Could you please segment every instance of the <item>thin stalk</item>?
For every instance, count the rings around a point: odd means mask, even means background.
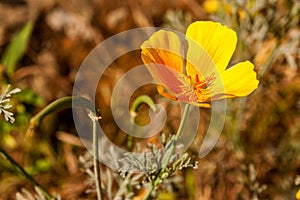
[[[94,158],[94,170],[96,186],[97,198],[98,200],[102,200],[102,196],[101,179],[101,175],[100,166],[98,160],[99,153],[98,140],[98,132],[97,127],[98,119],[101,119],[101,117],[97,117],[92,115],[94,114],[90,113],[90,116],[92,120],[93,124],[93,140]]]
[[[167,155],[166,159],[164,159],[163,163],[163,167],[160,173],[160,174],[164,174],[165,170],[166,170],[167,166],[170,161],[175,149],[176,144],[182,133],[183,129],[187,116],[190,105],[191,104],[186,104],[184,110],[179,127],[175,136],[173,140],[173,146],[172,144],[169,151],[168,149],[169,154]],[[157,176],[157,177],[153,183],[150,188],[145,195],[143,199],[146,200],[149,198],[152,192],[155,188],[162,180],[161,176]]]
[[[187,116],[190,106],[190,104],[186,104],[185,107],[182,117],[181,122],[176,135],[175,136],[175,140],[177,141],[180,137],[182,133],[183,129]]]
[[[48,191],[42,186],[30,175],[12,158],[2,149],[0,147],[0,155],[12,165],[18,173],[19,173],[23,176],[39,189],[47,199],[54,199]]]
[[[174,151],[176,144],[182,133],[183,129],[186,119],[187,115],[190,105],[191,104],[186,104],[184,110],[179,127],[176,134],[174,138],[173,145],[171,145],[169,152],[169,153],[166,158],[167,159],[164,159],[163,165],[163,169],[167,166],[171,159],[172,155],[174,152]]]

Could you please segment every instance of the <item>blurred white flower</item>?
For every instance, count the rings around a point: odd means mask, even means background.
[[[8,85],[5,90],[0,96],[0,116],[3,112],[3,115],[6,121],[9,121],[10,123],[14,123],[15,119],[14,120],[13,113],[7,110],[13,106],[10,103],[10,99],[12,95],[20,92],[21,90],[19,88],[15,88],[10,91],[9,92],[10,85]]]

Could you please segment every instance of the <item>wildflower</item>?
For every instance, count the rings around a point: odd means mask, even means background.
[[[247,96],[258,87],[258,82],[254,70],[254,66],[251,62],[247,61],[239,63],[229,68],[227,66],[232,56],[236,46],[237,40],[236,32],[216,22],[204,21],[199,21],[191,24],[187,29],[184,41],[180,41],[179,37],[174,32],[162,30],[156,32],[146,41],[142,44],[141,49],[142,60],[146,65],[149,71],[158,84],[158,91],[161,95],[170,99],[203,107],[210,107],[209,102],[225,98],[230,98]]]
[[[218,11],[220,2],[217,1],[219,0],[206,0],[202,3],[204,4],[202,5],[205,11],[209,13],[214,13]]]
[[[4,113],[3,114],[3,115],[6,121],[9,121],[10,123],[14,123],[15,119],[14,120],[13,113],[9,111],[8,110],[13,106],[10,104],[10,100],[11,96],[15,94],[20,92],[21,90],[18,88],[12,89],[14,90],[9,91],[10,86],[9,84],[3,93],[4,94],[0,94],[0,114]]]

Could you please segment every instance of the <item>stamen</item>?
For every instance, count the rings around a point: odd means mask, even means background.
[[[194,90],[196,94],[198,103],[201,102],[208,102],[211,97],[211,95],[210,91],[208,87],[209,87],[213,84],[213,80],[215,80],[216,79],[214,75],[214,73],[213,72],[210,76],[205,79],[206,80],[201,81],[198,74],[195,75],[195,79]]]
[[[199,76],[197,73],[195,76],[195,80],[194,89],[205,88],[206,88],[206,81],[201,82],[199,78]]]
[[[196,75],[196,83],[200,82],[199,79],[199,75],[197,73]]]

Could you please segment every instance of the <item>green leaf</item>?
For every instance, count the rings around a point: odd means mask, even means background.
[[[26,48],[32,32],[33,26],[33,22],[29,20],[23,27],[13,38],[12,40],[6,49],[1,60],[1,64],[5,66],[8,76],[11,76],[15,70],[16,66],[16,65],[23,56],[25,52]]]

